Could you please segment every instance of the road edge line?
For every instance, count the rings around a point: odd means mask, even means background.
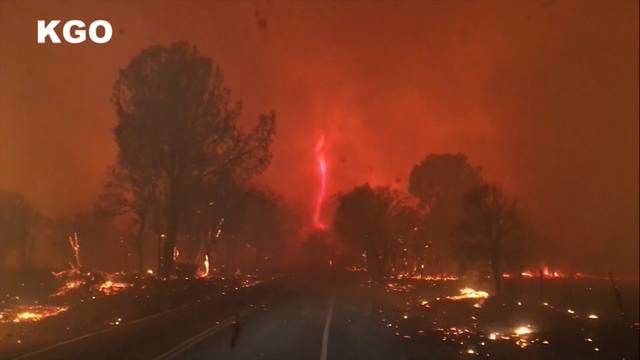
[[[330,326],[332,317],[335,299],[335,295],[332,295],[329,304],[329,306],[323,332],[321,352],[320,360],[326,360],[328,352],[328,343]]]

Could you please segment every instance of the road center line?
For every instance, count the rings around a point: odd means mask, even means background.
[[[330,300],[329,306],[323,332],[322,344],[320,360],[326,360],[327,358],[328,343],[330,326],[331,322],[335,298],[333,294]]]

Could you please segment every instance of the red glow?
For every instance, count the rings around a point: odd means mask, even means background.
[[[320,218],[326,190],[326,186],[327,168],[325,156],[323,151],[324,145],[324,135],[321,135],[316,145],[315,149],[316,159],[318,167],[320,179],[320,185],[316,199],[315,209],[313,219],[313,223],[315,228],[323,230],[327,228],[327,226]]]

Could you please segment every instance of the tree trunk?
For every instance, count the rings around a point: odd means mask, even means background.
[[[22,216],[21,214],[19,237],[21,245],[22,270],[26,273],[31,269],[30,253],[31,247],[29,243],[28,227],[28,223],[27,216],[24,212],[26,211],[24,209]]]
[[[138,269],[141,273],[144,272],[144,232],[146,224],[147,218],[147,213],[145,209],[139,213],[140,219],[140,225],[136,237],[136,244],[138,260]]]
[[[170,181],[169,192],[169,198],[167,206],[167,231],[163,249],[161,276],[166,277],[172,274],[174,269],[174,264],[173,253],[176,243],[179,228],[180,214],[180,196],[178,179],[173,179]]]
[[[371,243],[366,249],[367,261],[367,271],[372,279],[376,281],[380,281],[380,271],[379,267],[380,259],[378,258],[378,254],[374,247]]]
[[[499,226],[495,221],[492,227],[492,236],[491,257],[491,263],[494,281],[495,283],[495,294],[498,299],[502,294],[502,270],[501,257],[502,259],[501,236]]]

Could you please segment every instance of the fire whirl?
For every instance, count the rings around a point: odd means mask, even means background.
[[[322,221],[321,216],[322,209],[325,197],[326,189],[327,165],[324,150],[324,146],[325,140],[324,135],[321,135],[316,145],[315,149],[316,159],[320,180],[320,185],[316,199],[313,221],[314,227],[321,230],[327,229],[327,225]]]

